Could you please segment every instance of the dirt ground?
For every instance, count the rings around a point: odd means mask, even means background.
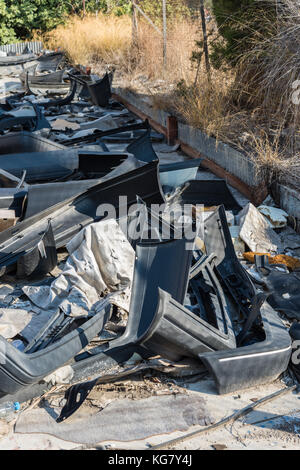
[[[175,445],[175,449],[182,450],[223,450],[230,449],[249,450],[256,449],[277,450],[282,449],[291,450],[299,449],[300,443],[300,395],[293,391],[259,408],[232,424]],[[278,380],[274,383],[223,396],[218,396],[212,380],[207,376],[197,376],[175,380],[165,375],[158,374],[146,376],[113,384],[109,384],[98,386],[94,389],[80,411],[81,416],[99,413],[112,401],[126,398],[132,400],[138,400],[156,395],[177,394],[196,395],[204,398],[207,410],[215,423],[255,401],[284,388],[286,384],[282,381]],[[76,443],[69,442],[68,435],[63,440],[49,434],[19,434],[14,432],[15,420],[9,423],[0,419],[0,450],[15,450],[38,449],[47,450],[89,448],[94,450],[95,446],[80,446]],[[181,432],[175,432],[171,434],[152,436],[142,441],[128,442],[99,442],[100,447],[104,449],[119,449],[142,450],[185,434]],[[47,396],[43,401],[35,406],[60,407],[63,399],[64,388]],[[201,427],[192,427],[187,432],[191,432]],[[116,423],[121,433],[122,423]],[[289,379],[285,378],[285,382],[289,384]]]

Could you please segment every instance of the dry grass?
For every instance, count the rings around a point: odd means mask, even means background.
[[[122,59],[127,56],[131,47],[131,21],[129,17],[125,16],[119,17],[112,15],[99,15],[97,19],[95,16],[88,16],[84,20],[78,17],[72,17],[66,24],[59,27],[47,34],[45,39],[48,47],[54,49],[58,47],[62,48],[66,53],[72,63],[84,65],[89,65],[94,62],[101,61],[108,63],[115,62]]]
[[[278,5],[278,19],[276,23],[270,23],[265,25],[269,32],[269,39],[265,40],[258,35],[254,40],[252,50],[240,58],[235,85],[240,108],[258,110],[259,117],[256,121],[256,131],[250,133],[247,144],[251,149],[251,153],[259,171],[263,173],[269,184],[275,180],[291,184],[296,188],[300,188],[300,175],[299,142],[300,119],[299,106],[293,102],[292,96],[295,89],[299,89],[299,85],[293,83],[300,78],[300,58],[299,54],[300,42],[300,0],[282,0]]]
[[[64,25],[60,26],[46,35],[45,40],[48,47],[53,49],[59,47],[66,52],[72,63],[86,65],[100,62],[115,65],[132,79],[138,74],[145,73],[149,79],[161,78],[175,82],[181,79],[191,79],[192,71],[190,59],[195,42],[199,37],[199,23],[188,19],[180,21],[175,20],[168,25],[168,56],[167,67],[164,69],[162,56],[163,46],[162,36],[143,20],[139,21],[138,42],[138,47],[132,47],[132,31],[131,18],[125,15],[120,17],[101,14],[97,17],[89,16],[84,19],[73,17]]]
[[[229,101],[228,96],[231,79],[221,72],[213,73],[211,81],[208,81],[207,77],[204,71],[200,75],[197,85],[186,86],[179,90],[174,96],[173,100],[175,109],[183,118],[187,122],[194,127],[204,130],[208,135],[212,135],[221,140],[228,138],[228,129],[231,124],[235,112]]]
[[[163,68],[163,59],[162,55],[163,47],[163,43],[162,36],[155,32],[149,25],[144,22],[140,22],[139,35],[139,61],[138,66],[139,70],[145,72],[149,78],[161,78],[174,84],[183,79],[189,81],[193,79],[194,75],[190,59],[194,48],[196,39],[200,37],[199,23],[188,19],[181,19],[168,24],[167,67]]]
[[[266,21],[265,27],[269,32],[269,39],[265,40],[259,35],[254,39],[251,51],[240,58],[239,67],[239,80],[237,84],[242,102],[246,103],[250,106],[259,107],[270,127],[276,126],[279,131],[287,127],[299,128],[300,122],[299,106],[295,106],[292,101],[293,83],[300,77],[300,58],[299,54],[300,44],[300,0],[282,0],[278,5],[278,20],[276,24]]]
[[[249,149],[248,154],[255,164],[257,173],[262,176],[268,185],[271,185],[274,181],[290,184],[296,188],[300,188],[300,163],[299,152],[297,152],[292,155],[286,147],[280,143],[278,135],[271,138],[265,131],[261,130],[259,134],[249,133],[248,142]]]
[[[295,141],[299,138],[300,118],[299,107],[292,104],[293,82],[300,77],[300,0],[283,0],[279,2],[280,8],[278,24],[269,24],[273,37],[265,41],[258,35],[254,40],[251,52],[241,57],[237,69],[229,71],[213,71],[211,82],[207,80],[203,59],[200,68],[197,86],[194,85],[196,70],[190,60],[196,40],[201,41],[202,37],[199,19],[195,21],[185,18],[168,23],[168,54],[167,67],[163,67],[162,52],[163,48],[162,37],[141,19],[138,34],[139,38],[138,47],[133,47],[131,18],[127,16],[118,17],[105,15],[100,15],[96,18],[92,16],[82,19],[74,17],[64,26],[59,27],[47,35],[47,46],[53,48],[61,47],[75,64],[92,65],[97,71],[109,64],[115,66],[124,86],[142,93],[151,95],[155,106],[174,110],[190,125],[246,151],[255,160],[258,170],[264,174],[269,183],[275,179],[284,181],[291,180],[294,186],[300,187],[300,173],[299,156],[295,149]],[[184,86],[178,91],[174,91],[178,82],[184,80]]]

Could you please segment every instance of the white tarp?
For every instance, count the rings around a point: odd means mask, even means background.
[[[259,212],[265,216],[270,224],[271,228],[282,228],[286,226],[287,224],[288,219],[288,215],[284,210],[270,206],[264,205],[262,205],[258,207]]]
[[[66,315],[81,316],[92,312],[97,303],[107,294],[111,294],[110,302],[125,310],[129,310],[130,295],[135,259],[135,253],[124,234],[115,220],[109,220],[92,224],[85,228],[70,241],[67,246],[69,256],[62,272],[49,286],[23,286],[23,291],[35,305],[43,309],[60,307]]]
[[[30,323],[32,316],[27,310],[20,309],[6,308],[0,308],[0,335],[7,339],[13,338],[18,334]]]
[[[262,214],[250,203],[239,213],[238,222],[240,226],[240,237],[249,247],[254,252],[275,254],[281,252],[282,247],[280,238],[276,232],[271,228],[268,222]]]

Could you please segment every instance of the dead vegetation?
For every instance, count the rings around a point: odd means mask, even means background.
[[[255,164],[257,173],[262,176],[268,185],[270,185],[275,181],[293,185],[296,188],[300,188],[300,160],[298,152],[293,154],[288,146],[288,142],[282,143],[280,141],[279,134],[277,134],[272,138],[263,128],[258,135],[251,133],[248,137],[248,154]]]
[[[200,24],[189,19],[174,20],[169,24],[168,33],[168,66],[164,70],[162,54],[163,46],[162,36],[144,21],[140,21],[138,33],[138,46],[132,45],[132,28],[131,19],[128,15],[118,16],[101,14],[97,17],[89,16],[84,19],[73,17],[64,25],[60,26],[46,35],[44,39],[48,47],[52,49],[59,47],[65,51],[72,63],[85,65],[106,64],[114,65],[132,81],[139,75],[144,74],[150,79],[162,78],[173,83],[182,79],[193,80],[193,72],[190,60],[194,45],[199,33]]]
[[[210,135],[234,145],[245,151],[255,160],[258,170],[264,174],[269,184],[274,180],[290,181],[293,186],[300,187],[299,159],[300,137],[299,91],[300,63],[299,55],[300,41],[300,1],[285,0],[278,3],[278,22],[266,24],[269,31],[267,40],[259,33],[252,38],[252,50],[240,58],[235,69],[213,70],[211,80],[208,80],[203,61],[199,64],[190,62],[196,42],[202,39],[200,19],[183,18],[170,21],[168,28],[168,55],[167,66],[163,68],[162,51],[162,37],[143,21],[139,22],[138,47],[132,46],[132,33],[131,18],[127,16],[118,17],[101,15],[84,19],[72,18],[67,25],[58,28],[50,33],[47,38],[49,47],[62,47],[73,62],[88,65],[96,64],[113,65],[121,76],[123,85],[137,91],[151,96],[154,105],[160,108],[171,109],[185,121]],[[214,40],[216,33],[215,24],[209,24],[210,41]],[[197,84],[195,79],[197,66]]]
[[[46,35],[45,39],[48,47],[53,49],[60,47],[64,50],[72,63],[84,65],[89,65],[94,62],[102,61],[107,63],[116,62],[126,58],[129,49],[131,45],[131,24],[130,19],[126,16],[116,17],[118,16],[100,15],[97,17],[92,16],[82,19],[76,16],[70,18],[66,25],[62,25]]]

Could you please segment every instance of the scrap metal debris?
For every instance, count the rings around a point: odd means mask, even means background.
[[[41,406],[21,414],[15,430],[20,433],[41,432],[89,445],[109,440],[128,441],[190,428],[201,423],[208,431],[232,422],[278,394],[257,402],[210,427],[211,417],[203,398],[180,391],[179,380],[202,380],[210,374],[215,384],[215,393],[224,394],[274,381],[288,370],[296,328],[288,329],[292,320],[299,320],[300,250],[299,235],[290,227],[288,214],[267,201],[257,208],[252,204],[242,204],[223,180],[203,176],[201,160],[187,160],[177,147],[166,149],[163,136],[152,129],[148,121],[143,122],[112,97],[112,74],[92,75],[88,69],[68,66],[62,52],[33,54],[25,50],[21,56],[0,56],[1,85],[4,89],[0,106],[0,321],[0,402],[33,400]],[[162,384],[158,371],[168,377],[167,396],[162,389],[157,395],[130,399],[126,388],[123,397],[86,414],[83,404],[100,384],[125,383],[137,375],[155,384]],[[59,391],[59,406],[50,409],[39,397],[49,397],[48,389],[55,384],[65,385]],[[7,74],[20,78],[20,89],[5,87]],[[203,433],[202,429],[183,436],[181,440]],[[180,442],[172,439],[166,446]],[[215,449],[227,447],[216,443]]]

